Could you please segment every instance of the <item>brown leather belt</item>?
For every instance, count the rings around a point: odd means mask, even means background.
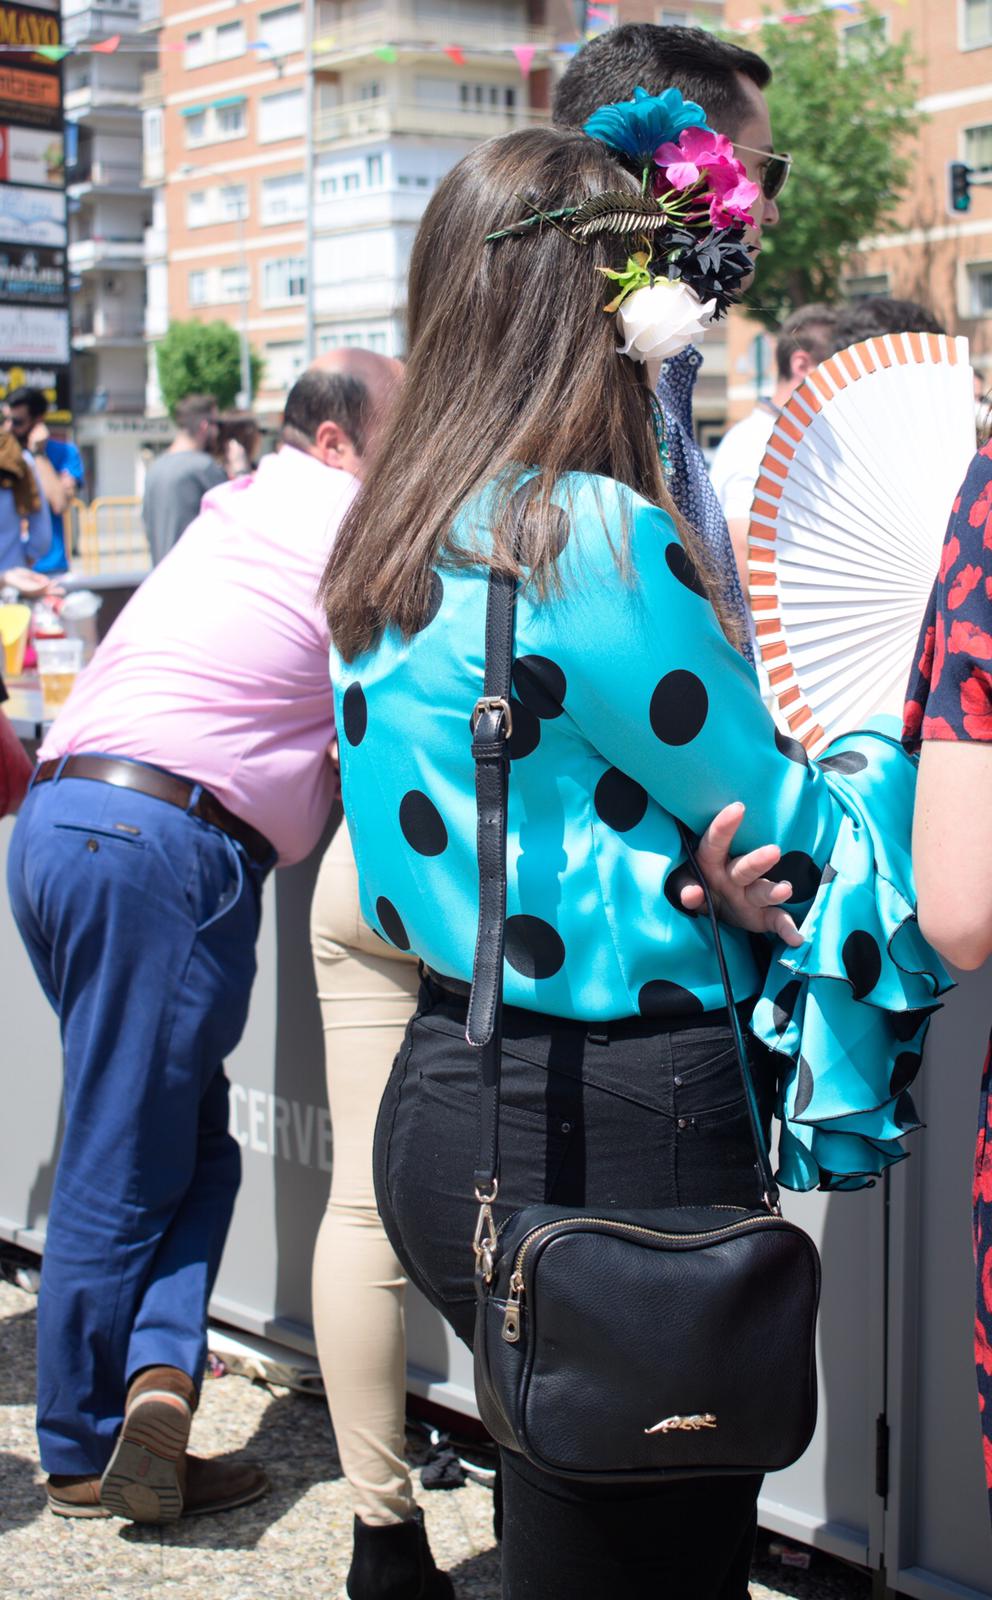
[[[83,754],[50,760],[39,764],[33,780],[34,784],[71,777],[96,781],[144,794],[174,806],[221,830],[242,845],[251,860],[260,867],[267,868],[274,864],[276,851],[264,835],[231,812],[209,791],[201,787],[195,804],[189,804],[197,785],[167,771],[123,758]]]

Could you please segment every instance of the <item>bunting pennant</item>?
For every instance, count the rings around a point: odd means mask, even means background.
[[[465,62],[465,57],[463,49],[456,45],[446,45],[444,48],[444,53],[455,65],[462,66]]]
[[[398,59],[398,52],[394,46],[386,44],[375,48],[374,55],[379,59],[388,63],[395,63]]]
[[[104,53],[109,54],[117,51],[121,43],[121,35],[117,34],[112,36],[105,40],[91,45],[91,51],[94,53]]]
[[[59,45],[39,45],[30,47],[30,51],[54,63],[60,63],[70,52],[70,47]]]
[[[535,45],[513,45],[512,50],[522,75],[527,78],[530,73],[536,51]]]

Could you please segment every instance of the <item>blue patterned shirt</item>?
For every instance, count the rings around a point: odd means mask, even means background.
[[[739,580],[727,523],[710,481],[704,457],[695,439],[692,416],[692,401],[695,383],[704,358],[693,345],[662,364],[657,394],[665,419],[670,464],[669,487],[677,508],[701,536],[710,555],[714,571],[721,583],[723,599],[729,613],[741,622],[742,652],[753,663],[749,612]]]

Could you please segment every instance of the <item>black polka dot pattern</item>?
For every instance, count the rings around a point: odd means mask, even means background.
[[[808,1108],[812,1099],[814,1088],[814,1080],[812,1071],[809,1064],[805,1058],[801,1056],[798,1065],[798,1076],[794,1109],[793,1115],[797,1118],[802,1116]]]
[[[536,524],[536,512],[532,512],[535,491],[532,481],[523,485],[511,496],[509,507],[513,538],[522,562],[531,564],[533,556],[533,529]],[[551,531],[551,543],[554,556],[560,556],[568,543],[571,531],[570,521],[564,509],[556,505],[551,505],[546,512]]]
[[[439,855],[447,848],[448,838],[446,826],[437,808],[427,795],[420,791],[410,790],[402,799],[399,810],[400,827],[407,842],[419,855],[431,857]]]
[[[691,1016],[703,1013],[703,1004],[699,997],[679,984],[663,979],[655,979],[643,985],[638,993],[638,1009],[641,1016],[651,1018],[667,1018]]]
[[[682,584],[694,593],[702,597],[706,597],[706,590],[698,572],[684,548],[680,544],[672,542],[668,545],[665,552],[666,562],[672,575]]]
[[[676,910],[689,917],[696,917],[705,914],[704,908],[698,911],[687,909],[681,902],[681,891],[689,885],[696,885],[697,879],[688,863],[684,862],[671,869],[665,879],[663,891],[667,900]]]
[[[688,670],[678,669],[665,675],[656,686],[651,698],[649,715],[652,729],[658,739],[667,745],[684,746],[697,737],[706,721],[709,705],[707,691],[698,676]]]
[[[356,682],[350,685],[344,694],[342,702],[343,723],[345,736],[350,745],[358,746],[364,739],[368,723],[368,711],[367,702],[361,685]]]
[[[896,1122],[907,1131],[920,1126],[920,1117],[911,1093],[907,1090],[899,1095],[894,1110]]]
[[[775,882],[788,881],[792,887],[792,894],[787,904],[796,904],[805,902],[813,898],[820,884],[822,875],[821,870],[807,853],[796,851],[791,851],[782,856],[776,866],[767,871],[766,877]]]
[[[565,676],[560,667],[548,658],[537,655],[518,657],[514,662],[512,670],[512,683],[520,700],[537,718],[552,719],[562,715],[567,686]]]
[[[901,1042],[907,1042],[914,1037],[927,1017],[931,1015],[937,1007],[925,1007],[891,1015],[890,1022],[895,1036]]]
[[[881,975],[882,967],[882,957],[877,940],[867,931],[859,930],[850,934],[845,941],[842,950],[842,960],[856,1000],[862,1000],[873,990]]]
[[[631,830],[643,819],[647,809],[648,798],[646,790],[641,785],[618,769],[611,767],[599,779],[594,794],[594,804],[597,815],[607,826],[621,833]]]
[[[539,718],[519,701],[511,696],[510,701],[512,725],[512,732],[508,741],[508,750],[511,761],[519,761],[531,754],[540,745],[541,725]]]
[[[386,897],[379,897],[376,902],[376,915],[388,940],[399,949],[406,951],[410,949],[409,937],[398,911]]]
[[[441,608],[444,597],[444,585],[440,575],[435,571],[431,571],[430,584],[427,608],[423,619],[419,625],[414,631],[418,633],[424,631],[436,618]]]
[[[775,743],[780,753],[798,764],[809,767],[809,758],[806,749],[802,743],[794,739],[779,729],[775,729]]]
[[[773,1023],[778,1033],[782,1034],[793,1019],[795,1008],[801,993],[802,985],[800,980],[796,979],[787,983],[778,994],[773,1002],[772,1011]]]
[[[822,758],[817,763],[822,768],[835,772],[848,775],[864,770],[868,764],[867,759],[864,754],[853,750]]]
[[[525,977],[539,980],[554,976],[563,966],[565,959],[565,946],[556,930],[547,922],[533,915],[518,914],[508,918],[505,925],[505,958],[508,964]]]

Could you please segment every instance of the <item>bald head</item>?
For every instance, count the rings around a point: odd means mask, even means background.
[[[315,360],[295,383],[286,401],[282,434],[283,442],[314,455],[327,465],[361,476],[368,449],[395,396],[403,374],[402,362],[362,349],[346,347],[329,351]]]

